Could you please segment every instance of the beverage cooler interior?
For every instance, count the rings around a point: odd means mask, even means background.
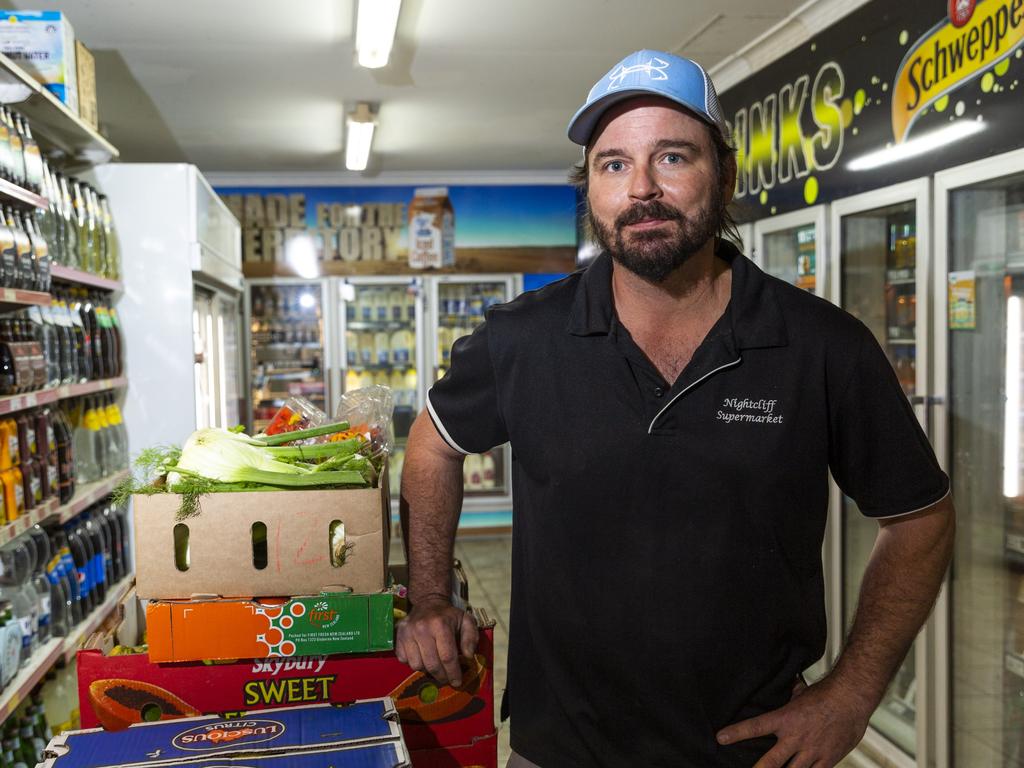
[[[325,347],[323,339],[324,317],[323,282],[282,280],[273,282],[249,281],[248,304],[250,383],[253,429],[257,431],[264,429],[284,402],[292,395],[302,396],[324,411],[328,410],[325,377]]]
[[[1022,304],[1024,300],[1024,172],[951,190],[948,198],[949,278],[951,289],[948,336],[950,420],[950,470],[959,520],[952,578],[952,645],[953,757],[955,766],[991,766],[1007,768],[1024,764],[1024,485],[1024,458],[1021,448],[1024,385]],[[954,284],[970,287],[953,293]]]
[[[885,351],[907,396],[912,397],[916,390],[916,204],[912,201],[841,216],[839,227],[840,304],[849,312],[867,325]],[[877,522],[862,515],[853,500],[841,495],[840,514],[842,533],[842,618],[844,636],[852,625],[862,579],[878,530]],[[871,720],[871,726],[909,755],[915,755],[917,748],[917,676],[915,650],[911,649]]]
[[[443,377],[451,364],[452,346],[461,338],[469,335],[483,322],[486,310],[493,305],[510,301],[518,292],[516,278],[511,276],[482,276],[439,277],[433,283],[435,292],[430,303],[435,309],[431,373],[433,382]],[[464,465],[464,492],[468,507],[473,504],[473,500],[496,496],[508,498],[511,493],[511,453],[507,443],[480,455],[472,454],[467,456]]]
[[[409,431],[422,406],[419,387],[419,371],[421,364],[420,328],[422,309],[422,280],[418,278],[366,278],[348,278],[339,282],[338,293],[339,318],[343,318],[341,337],[344,344],[339,359],[343,362],[342,371],[343,393],[375,384],[391,388],[394,406],[393,433],[395,444],[390,461],[390,481],[392,494],[397,497]]]

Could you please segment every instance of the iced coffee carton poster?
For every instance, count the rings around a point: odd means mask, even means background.
[[[312,278],[323,275],[382,275],[436,273],[566,273],[575,269],[577,250],[576,191],[569,185],[488,186],[484,185],[425,186],[295,187],[217,188],[220,194],[242,225],[244,274],[248,277],[293,276]]]

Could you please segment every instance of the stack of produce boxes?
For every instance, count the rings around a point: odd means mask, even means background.
[[[324,442],[297,446],[285,435],[263,439],[206,430],[193,436],[180,453],[174,449],[142,456],[161,477],[135,497],[137,592],[127,597],[117,630],[96,635],[78,658],[82,727],[100,726],[113,731],[137,723],[319,703],[337,703],[386,696],[395,703],[414,766],[495,766],[497,761],[493,703],[493,623],[479,619],[481,639],[475,658],[464,660],[464,681],[457,691],[399,663],[393,651],[396,584],[388,568],[390,505],[386,460],[372,450],[378,436],[363,426],[333,434],[355,451],[350,460]],[[232,469],[211,470],[212,465],[226,462],[236,446],[250,444],[257,452],[271,448],[276,458],[309,470],[291,490],[255,489],[252,484],[267,481],[268,466],[232,475]],[[344,471],[356,472],[366,482],[322,485],[314,475],[338,481]],[[247,485],[221,489],[209,485],[213,474],[217,483]],[[198,439],[207,453],[191,450]]]

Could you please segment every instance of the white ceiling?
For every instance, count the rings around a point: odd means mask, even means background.
[[[563,171],[578,157],[578,149],[565,138],[565,125],[593,83],[629,51],[650,48],[679,52],[712,68],[791,14],[804,0],[404,0],[393,58],[386,69],[371,71],[353,65],[354,0],[66,0],[60,1],[16,0],[12,5],[24,9],[62,9],[68,14],[79,38],[96,54],[100,126],[128,161],[189,161],[207,172],[332,172],[342,169],[343,117],[356,101],[379,102],[379,124],[370,174],[494,171]]]

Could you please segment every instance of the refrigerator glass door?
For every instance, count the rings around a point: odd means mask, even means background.
[[[310,281],[279,280],[272,283],[251,281],[248,285],[250,308],[250,362],[253,429],[258,432],[265,428],[289,396],[302,396],[324,411],[328,411],[324,373],[324,353],[323,332],[324,328],[323,283]]]
[[[752,253],[756,261],[765,272],[817,295],[825,295],[823,260],[825,255],[825,213],[823,205],[783,215],[755,223]]]
[[[948,343],[949,407],[949,465],[958,520],[951,586],[952,613],[951,680],[953,766],[988,766],[999,768],[1024,765],[1024,456],[1022,452],[1022,396],[1024,392],[1024,311],[1024,172],[948,191],[948,309],[944,330]],[[994,173],[1006,172],[1005,162]]]
[[[842,307],[867,325],[885,351],[907,396],[913,397],[917,388],[917,240],[918,204],[913,199],[841,216],[839,227],[840,300]],[[841,494],[842,597],[843,637],[852,626],[862,580],[879,528],[877,521],[862,515],[853,500]],[[872,727],[911,757],[917,752],[917,680],[916,655],[913,648],[907,655],[871,721]]]
[[[411,426],[421,408],[418,380],[421,356],[420,343],[420,296],[422,282],[420,278],[368,278],[349,278],[339,283],[339,318],[341,326],[342,391],[346,392],[372,385],[388,386],[392,390],[394,406],[393,431],[395,447],[390,459],[390,487],[393,496],[398,496],[406,443]]]
[[[452,346],[460,338],[468,335],[483,322],[486,310],[491,306],[509,301],[513,298],[511,278],[490,279],[482,277],[438,278],[436,298],[433,305],[436,312],[436,338],[434,342],[432,380],[436,381],[444,376],[450,364]],[[480,455],[470,454],[464,462],[464,492],[467,499],[495,496],[506,496],[510,495],[511,457],[507,443]]]
[[[217,350],[214,305],[214,297],[212,293],[202,289],[195,288],[193,298],[194,381],[195,385],[196,429],[200,429],[217,426]]]
[[[241,322],[241,316],[238,297],[218,294],[214,300],[215,326],[217,345],[217,355],[219,374],[218,425],[227,428],[234,427],[240,423],[239,403],[242,395],[241,366],[241,352],[239,344],[239,334]]]

